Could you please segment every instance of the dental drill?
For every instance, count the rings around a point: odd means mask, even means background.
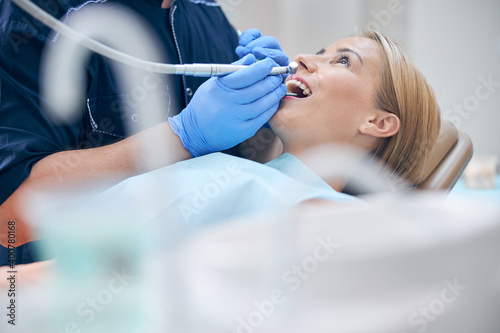
[[[121,63],[152,72],[163,74],[185,75],[190,76],[203,77],[222,76],[247,67],[249,67],[245,65],[215,64],[185,64],[181,65],[167,64],[146,61],[116,50],[76,31],[64,23],[58,20],[49,14],[29,0],[11,0],[29,14],[47,26],[67,37],[79,42],[80,44],[97,53]],[[275,67],[271,70],[270,75],[294,74],[298,66],[296,62],[291,62],[289,66]]]
[[[249,67],[244,65],[213,64],[195,64],[177,65],[173,65],[159,64],[162,66],[171,66],[175,67],[175,73],[169,73],[165,72],[165,74],[172,74],[193,76],[202,77],[220,76],[228,74],[244,68]],[[295,62],[290,62],[288,66],[278,67],[274,67],[269,74],[274,75],[291,74],[295,74],[298,67],[298,64]]]

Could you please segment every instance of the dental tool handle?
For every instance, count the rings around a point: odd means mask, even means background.
[[[244,68],[249,67],[244,65],[238,65],[216,64],[188,64],[184,65],[175,65],[176,70],[174,74],[180,75],[184,75],[200,77],[222,76],[236,71]],[[270,75],[277,75],[288,74],[292,72],[291,66],[284,66],[282,67],[275,67],[271,70]]]
[[[176,70],[175,74],[179,75],[183,75],[199,77],[205,77],[220,76],[228,74],[247,67],[243,65],[234,65],[212,64],[187,64],[183,65],[175,65]]]

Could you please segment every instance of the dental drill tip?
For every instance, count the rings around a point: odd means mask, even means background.
[[[298,63],[294,62],[290,62],[289,64],[290,72],[291,75],[296,74],[298,67]]]

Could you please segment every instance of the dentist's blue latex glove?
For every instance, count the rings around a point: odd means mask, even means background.
[[[288,66],[289,62],[289,59],[282,49],[278,41],[273,36],[262,36],[261,32],[257,29],[248,29],[242,33],[239,39],[239,45],[234,52],[241,58],[249,54],[253,54],[257,59],[261,60],[267,57],[272,59],[281,66]],[[289,75],[285,74],[282,77],[284,81]],[[267,123],[263,126],[270,128],[269,124]]]
[[[289,60],[287,56],[283,51],[279,43],[274,37],[268,36],[262,36],[261,32],[257,29],[249,29],[242,33],[239,40],[239,45],[236,49],[236,54],[241,58],[249,54],[253,54],[257,59],[261,60],[267,57],[271,58],[281,66],[286,66],[289,64]]]
[[[222,77],[211,78],[199,87],[188,106],[179,114],[168,119],[171,128],[180,138],[184,146],[194,158],[195,157],[230,148],[251,137],[272,117],[278,108],[280,100],[285,96],[287,90],[280,75],[269,75],[271,69],[277,65],[272,59],[266,58],[256,64],[254,55],[248,55],[234,64],[252,65],[247,68],[235,72]]]

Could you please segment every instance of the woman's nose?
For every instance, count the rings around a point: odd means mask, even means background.
[[[299,65],[299,66],[298,70],[303,69],[307,70],[307,71],[312,73],[312,72],[316,71],[317,67],[316,63],[312,57],[312,55],[300,54],[295,57],[295,63],[296,61]]]

